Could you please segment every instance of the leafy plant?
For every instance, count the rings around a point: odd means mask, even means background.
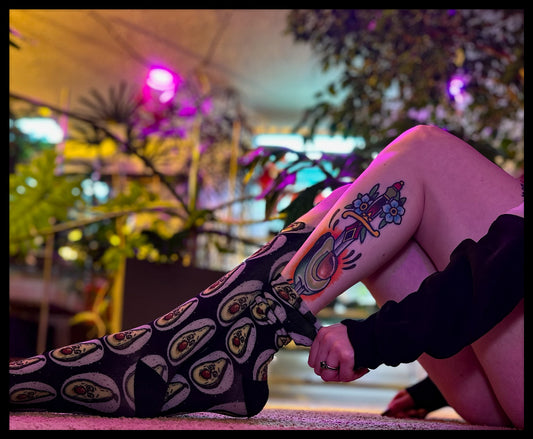
[[[316,104],[305,110],[299,122],[293,129],[311,140],[316,133],[324,132],[364,138],[365,147],[355,149],[350,155],[334,156],[332,164],[339,174],[325,176],[323,181],[302,192],[285,211],[288,220],[300,215],[311,206],[311,200],[326,187],[335,188],[348,174],[353,180],[365,169],[371,158],[400,133],[418,124],[432,124],[440,126],[463,138],[488,158],[512,172],[519,172],[523,168],[524,152],[523,122],[524,110],[524,31],[523,10],[485,10],[445,9],[409,10],[363,9],[292,9],[288,15],[286,31],[297,42],[309,45],[321,64],[322,70],[338,72],[337,78],[316,94]],[[294,172],[281,171],[265,196],[273,204],[279,199],[286,182],[294,178]],[[269,163],[281,166],[284,156],[268,151],[262,159],[256,159],[256,163],[264,166]],[[325,154],[319,162],[324,163],[332,160],[332,155]],[[310,164],[310,158],[300,155],[298,161]]]
[[[291,150],[283,147],[259,146],[243,155],[239,162],[242,169],[247,171],[244,181],[247,182],[254,179],[263,183],[263,191],[255,198],[265,201],[265,218],[282,218],[286,227],[304,213],[311,209],[316,202],[318,196],[326,189],[335,189],[345,184],[347,180],[357,173],[370,162],[371,157],[362,152],[358,155],[350,154],[322,154],[320,158],[316,158],[305,153]],[[292,194],[291,186],[295,183],[298,174],[308,169],[319,169],[323,175],[323,179],[303,189],[296,194]],[[278,211],[279,201],[288,194],[293,195],[292,202],[284,208]],[[286,160],[288,156],[292,156],[291,161]],[[262,173],[265,177],[257,176]]]
[[[12,94],[11,99],[31,105],[29,109],[44,106],[56,114],[66,114],[71,124],[67,145],[77,144],[96,151],[92,160],[85,160],[83,169],[73,176],[61,172],[70,164],[52,149],[33,154],[29,162],[16,164],[16,172],[10,176],[10,256],[17,257],[42,246],[45,234],[54,233],[56,249],[67,245],[79,258],[75,262],[81,267],[88,266],[106,280],[90,310],[76,316],[72,323],[90,322],[99,334],[106,330],[118,330],[116,318],[110,320],[110,303],[107,296],[111,289],[119,288],[126,258],[138,258],[161,262],[180,262],[186,265],[197,265],[198,236],[204,235],[215,248],[223,252],[229,251],[235,242],[257,245],[254,241],[231,233],[232,218],[227,218],[228,206],[246,201],[245,187],[241,186],[236,161],[246,139],[247,127],[235,96],[231,91],[222,92],[194,86],[183,90],[171,102],[160,102],[157,98],[135,90],[121,83],[118,87],[111,87],[106,94],[93,90],[80,100],[81,110],[68,111]],[[82,181],[112,183],[108,198],[96,202],[87,200],[83,195]],[[107,159],[98,153],[103,145],[114,145],[116,151]],[[105,176],[106,168],[119,162],[123,165],[111,178]],[[79,238],[73,241],[63,232],[78,230]],[[218,199],[218,203],[208,203],[210,198]],[[223,228],[226,218],[231,224]]]
[[[299,42],[308,43],[319,59],[324,71],[339,69],[339,78],[317,95],[318,103],[304,114],[301,123],[309,126],[311,134],[321,123],[327,123],[331,132],[363,137],[368,144],[396,135],[407,127],[417,123],[433,123],[458,133],[474,144],[493,149],[493,155],[516,160],[520,165],[520,151],[523,147],[523,129],[524,29],[523,10],[479,10],[455,9],[401,10],[351,9],[343,10],[325,9],[321,10],[293,10],[289,13],[287,31]]]
[[[106,220],[134,214],[150,216],[143,226],[130,228],[124,236],[127,244],[117,248],[110,245],[105,255],[100,253],[100,259],[111,272],[118,257],[139,255],[139,247],[151,247],[150,255],[159,254],[157,246],[165,247],[164,255],[177,254],[184,261],[195,265],[196,241],[198,236],[204,234],[215,238],[215,246],[221,250],[232,242],[241,241],[250,244],[251,240],[231,234],[220,227],[224,220],[218,213],[226,211],[229,205],[247,200],[245,189],[239,182],[236,159],[246,140],[247,127],[235,94],[227,90],[206,89],[206,84],[197,77],[186,83],[171,102],[160,102],[157,97],[128,87],[124,83],[109,89],[107,94],[94,90],[80,100],[81,110],[71,112],[49,106],[55,112],[68,115],[73,125],[67,142],[78,142],[97,151],[105,142],[116,144],[116,154],[109,159],[99,158],[87,163],[83,178],[101,179],[102,168],[120,159],[137,177],[122,178],[119,186],[113,188],[106,202],[95,205],[85,205],[77,214],[84,218],[84,224]],[[223,200],[214,206],[205,203],[210,193]],[[40,170],[50,178],[54,176],[53,164]],[[11,97],[35,105],[45,105],[18,96]],[[233,191],[228,193],[228,179],[234,182]],[[45,222],[47,210],[43,208],[40,220]],[[20,229],[27,228],[30,221],[20,223]],[[40,230],[40,223],[33,222],[35,231]],[[20,201],[14,194],[12,200],[15,205]],[[152,184],[145,184],[147,175]],[[243,196],[234,198],[239,191]],[[73,221],[72,228],[79,223]],[[216,238],[223,237],[225,242]]]
[[[81,192],[80,185],[82,177],[78,176],[58,176],[54,174],[56,166],[56,153],[52,148],[34,155],[30,162],[17,164],[15,173],[9,175],[9,230],[10,254],[23,253],[41,244],[42,240],[33,240],[41,233],[46,230],[50,230],[55,223],[67,221],[76,206],[81,207],[84,203],[80,196]]]

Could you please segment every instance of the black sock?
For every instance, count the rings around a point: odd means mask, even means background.
[[[320,325],[291,287],[280,279],[279,273],[309,235],[310,228],[298,222],[285,229],[271,241],[210,287],[165,315],[145,325],[100,338],[67,346],[27,359],[10,363],[10,409],[85,412],[118,416],[135,416],[148,417],[177,413],[209,411],[238,416],[253,416],[263,408],[268,398],[267,367],[276,352],[292,339],[299,344],[310,345]]]

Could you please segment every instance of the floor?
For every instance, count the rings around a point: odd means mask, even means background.
[[[368,413],[382,413],[390,401],[399,390],[415,383],[425,377],[425,373],[418,363],[407,364],[396,367],[381,366],[356,381],[349,383],[327,383],[322,381],[307,364],[308,349],[284,349],[279,352],[269,367],[269,379],[270,397],[266,407],[272,408],[329,409],[348,409]],[[449,407],[445,407],[430,414],[429,417],[452,419],[461,419],[457,413]]]
[[[10,413],[10,429],[17,430],[213,430],[246,430],[251,429],[288,430],[423,430],[504,429],[495,427],[473,426],[466,423],[449,407],[432,412],[425,420],[398,419],[379,416],[398,390],[416,382],[426,376],[416,362],[394,368],[382,366],[352,383],[324,383],[307,365],[308,350],[304,349],[282,349],[276,356],[269,368],[270,398],[264,410],[253,418],[234,418],[211,413],[204,413],[158,418],[114,418],[56,413],[30,412]]]

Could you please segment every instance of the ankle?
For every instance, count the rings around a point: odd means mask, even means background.
[[[279,274],[271,283],[271,289],[273,298],[282,304],[283,314],[278,310],[278,317],[283,323],[285,329],[296,344],[306,346],[310,346],[321,326],[320,322],[314,315],[298,293],[291,282]]]

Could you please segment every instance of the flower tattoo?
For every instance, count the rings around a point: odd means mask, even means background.
[[[394,199],[389,202],[389,203],[384,205],[382,209],[381,217],[384,217],[386,222],[389,223],[393,222],[396,224],[400,224],[402,219],[402,215],[403,215],[405,211],[403,207],[399,205],[399,201]]]

